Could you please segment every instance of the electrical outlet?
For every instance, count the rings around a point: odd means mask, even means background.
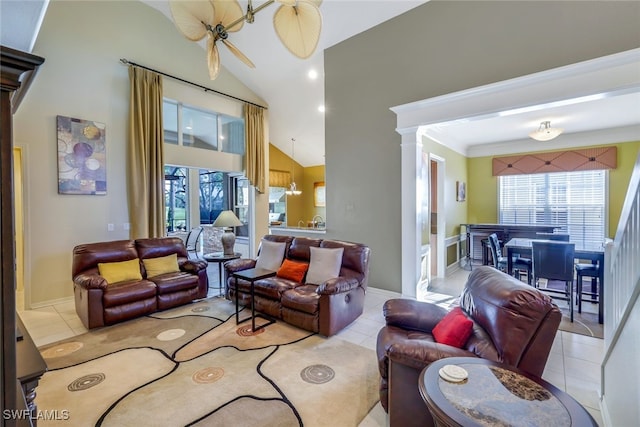
[[[107,226],[107,230],[110,231],[114,231],[115,229],[114,225],[113,223],[109,223]]]
[[[130,223],[127,222],[123,224],[123,230],[130,230]]]

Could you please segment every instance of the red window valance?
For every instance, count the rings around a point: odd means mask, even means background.
[[[610,147],[594,148],[566,151],[562,151],[500,157],[493,158],[493,176],[527,174],[557,172],[564,172],[588,170],[616,169],[617,165],[617,146]]]

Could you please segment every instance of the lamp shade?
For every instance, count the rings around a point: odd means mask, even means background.
[[[214,227],[226,227],[224,228],[231,227],[242,226],[243,224],[231,210],[227,210],[221,212],[216,219],[213,224]]]

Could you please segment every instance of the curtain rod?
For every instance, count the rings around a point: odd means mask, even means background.
[[[235,96],[206,87],[172,75],[167,73],[162,72],[130,61],[126,59],[122,58],[120,62],[125,65],[129,65],[151,71],[170,78],[199,88],[207,92],[212,92],[235,100],[247,103],[266,110],[267,107],[251,102]]]

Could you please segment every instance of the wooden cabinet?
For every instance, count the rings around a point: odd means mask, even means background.
[[[12,156],[13,152],[12,131],[12,96],[22,85],[20,78],[25,72],[32,71],[44,62],[43,58],[2,46],[0,50],[1,59],[0,64],[0,179],[0,242],[1,247],[0,264],[1,289],[0,294],[0,317],[2,324],[0,331],[0,342],[2,354],[0,358],[0,415],[6,409],[17,409],[23,400],[22,391],[17,382],[16,357],[16,315],[15,292],[15,252],[14,229],[13,184]],[[24,420],[9,419],[2,421],[8,426],[22,424]],[[24,96],[24,91],[19,96]]]

